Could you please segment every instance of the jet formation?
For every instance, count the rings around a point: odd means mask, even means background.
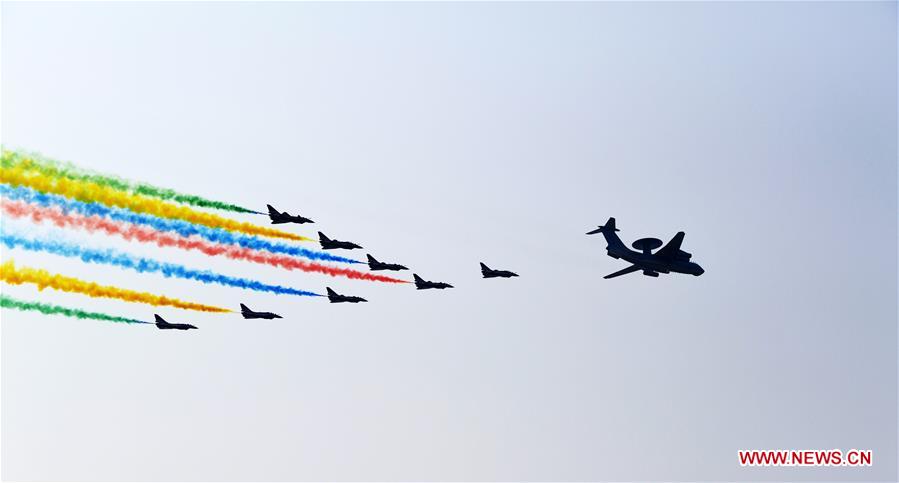
[[[683,231],[679,232],[663,247],[654,253],[651,251],[662,246],[662,241],[655,238],[642,238],[633,242],[631,247],[640,251],[631,250],[625,246],[616,233],[618,231],[614,216],[605,223],[586,235],[601,233],[607,242],[607,254],[613,258],[631,262],[630,266],[605,276],[606,280],[641,270],[645,276],[658,277],[660,273],[682,273],[697,276],[704,274],[704,269],[691,260],[692,255],[682,250],[681,246],[685,235]]]
[[[660,273],[680,273],[698,276],[704,274],[704,269],[692,260],[692,254],[680,249],[686,234],[681,230],[666,244],[655,238],[641,238],[632,243],[633,250],[626,247],[618,236],[615,218],[612,217],[603,225],[587,233],[587,235],[602,234],[607,244],[607,254],[613,258],[625,260],[630,266],[605,276],[605,280],[636,272],[642,272],[645,276],[658,277]],[[271,205],[267,205],[272,224],[295,223],[299,224],[314,223],[310,219],[285,212],[280,212]],[[363,248],[356,243],[328,238],[323,232],[318,232],[321,248],[325,250],[338,249],[352,250]],[[379,261],[368,253],[366,257],[369,271],[396,271],[409,270],[404,265]],[[426,280],[413,273],[414,284],[417,290],[455,288],[450,283]],[[493,269],[480,261],[482,279],[519,277],[517,273],[507,270]],[[327,286],[327,297],[330,303],[359,303],[368,301],[362,297],[339,294]],[[246,319],[281,319],[280,315],[270,312],[257,312],[240,303],[241,315]],[[198,328],[192,325],[183,323],[169,323],[155,313],[155,325],[160,329],[188,330]]]

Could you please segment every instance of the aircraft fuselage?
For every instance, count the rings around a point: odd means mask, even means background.
[[[384,270],[399,271],[404,270],[408,270],[408,268],[404,266],[398,264],[394,264],[378,262],[376,263],[369,263],[369,269],[375,271]]]
[[[329,301],[332,303],[354,303],[367,302],[367,300],[363,298],[355,296],[329,296]]]
[[[157,328],[165,330],[182,330],[197,329],[197,327],[189,324],[177,323],[167,323],[156,323]]]
[[[482,273],[484,278],[506,278],[517,277],[518,275],[510,271],[500,270],[490,270],[492,271]]]
[[[298,224],[313,223],[312,220],[299,216],[285,215],[275,217],[271,217],[271,224],[279,224],[294,223]]]
[[[647,254],[628,249],[617,249],[610,247],[606,252],[612,257],[618,259],[622,259],[631,263],[646,271],[665,273],[675,272],[676,273],[691,274],[695,276],[701,275],[704,271],[697,263],[687,260],[670,259],[659,257],[653,254]]]
[[[257,312],[252,313],[244,312],[242,314],[243,318],[248,319],[268,319],[283,318],[276,314],[268,312],[256,313]]]
[[[432,282],[426,281],[424,282],[416,282],[416,288],[420,290],[427,289],[439,289],[454,288],[453,286],[447,283],[441,282]]]

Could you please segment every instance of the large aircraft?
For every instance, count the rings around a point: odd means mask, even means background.
[[[692,255],[680,249],[685,233],[679,232],[663,247],[654,253],[651,251],[662,246],[662,241],[655,238],[644,238],[634,241],[632,246],[639,251],[630,250],[622,242],[615,232],[619,231],[615,225],[615,218],[610,218],[605,225],[600,226],[596,229],[587,233],[588,235],[602,233],[606,240],[608,256],[618,259],[623,259],[631,263],[629,267],[605,276],[604,278],[609,279],[641,270],[645,276],[658,277],[659,273],[668,273],[672,272],[690,274],[698,276],[705,272],[697,263],[690,261]]]
[[[334,291],[330,288],[326,288],[327,292],[330,303],[352,303],[367,302],[367,300],[361,297],[355,296],[348,296],[339,294]]]
[[[164,330],[169,329],[182,330],[197,329],[197,327],[189,324],[181,323],[170,323],[166,321],[161,317],[157,314],[154,314],[155,318],[155,324],[158,329],[162,329]]]
[[[241,309],[241,315],[246,319],[269,319],[282,318],[280,315],[269,312],[256,312],[250,309],[245,305],[241,303],[240,305]]]
[[[506,270],[497,270],[491,269],[482,262],[481,261],[480,265],[483,278],[494,278],[501,277],[503,278],[518,277],[519,275],[513,272]]]
[[[453,286],[447,283],[441,282],[437,282],[427,281],[423,279],[416,274],[413,274],[414,278],[415,285],[417,290],[430,289],[439,289],[454,288]]]
[[[268,211],[268,215],[271,220],[271,224],[298,223],[296,224],[314,223],[312,220],[299,215],[291,215],[286,212],[280,212],[271,205],[267,205]]]
[[[373,271],[384,270],[394,270],[392,271],[408,270],[408,268],[402,265],[377,261],[372,255],[368,254],[367,256],[369,268]]]
[[[360,249],[363,248],[355,243],[337,240],[333,240],[329,238],[324,234],[322,232],[318,232],[320,244],[323,249],[349,249],[347,250],[356,249]]]

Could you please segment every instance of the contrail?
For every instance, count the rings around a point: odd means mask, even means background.
[[[349,269],[336,268],[260,251],[247,249],[236,245],[215,244],[193,238],[187,238],[153,229],[149,227],[114,221],[95,215],[88,217],[73,213],[65,213],[60,209],[25,203],[20,201],[9,201],[4,198],[1,208],[4,214],[14,218],[29,218],[38,223],[48,221],[61,228],[81,228],[93,233],[98,231],[121,237],[129,241],[135,240],[146,243],[153,243],[161,247],[176,247],[187,250],[196,250],[211,256],[224,256],[232,259],[249,261],[292,270],[296,269],[307,272],[320,273],[332,276],[343,276],[351,279],[395,283],[407,283],[406,281],[386,276],[372,274]]]
[[[86,311],[78,309],[36,302],[28,302],[15,299],[4,295],[0,295],[0,307],[5,308],[24,311],[36,311],[48,315],[61,315],[82,320],[89,319],[130,324],[149,324],[149,322],[123,317],[110,315],[102,313]]]
[[[42,193],[26,187],[12,187],[0,183],[0,195],[7,198],[41,205],[47,207],[58,207],[65,213],[73,212],[86,216],[106,217],[114,220],[132,224],[146,225],[163,232],[173,232],[183,237],[198,236],[211,242],[239,246],[254,250],[262,250],[315,260],[357,264],[364,262],[328,253],[266,240],[257,237],[232,233],[224,230],[211,228],[182,221],[135,213],[124,209],[108,207],[97,203],[87,203],[68,199],[62,196]]]
[[[207,199],[199,196],[181,193],[173,190],[154,186],[149,184],[130,181],[114,176],[106,175],[80,168],[72,164],[49,159],[39,155],[3,149],[0,159],[3,168],[12,168],[21,166],[29,170],[36,170],[49,177],[63,177],[75,180],[90,182],[135,194],[201,207],[241,213],[260,213],[234,204]]]
[[[141,195],[132,194],[95,183],[64,178],[53,178],[38,172],[25,170],[21,166],[13,168],[0,167],[0,182],[15,186],[25,186],[42,192],[56,194],[86,202],[95,202],[128,209],[134,212],[148,214],[164,218],[178,219],[205,226],[248,234],[302,241],[315,241],[309,238],[282,231],[233,220],[212,214],[198,211],[188,207],[174,204]]]
[[[76,278],[50,273],[45,270],[23,267],[17,268],[12,260],[0,264],[0,280],[15,285],[28,283],[37,285],[39,290],[47,288],[73,293],[79,293],[98,298],[109,298],[158,306],[170,306],[188,310],[207,312],[227,313],[233,311],[228,309],[184,301],[178,299],[104,285],[101,285]]]
[[[285,294],[303,296],[322,296],[316,293],[275,285],[271,285],[253,280],[222,275],[211,271],[203,271],[190,269],[180,265],[162,262],[144,258],[135,257],[112,250],[100,250],[84,248],[73,244],[55,241],[44,241],[32,239],[26,239],[18,236],[5,233],[0,230],[0,242],[10,248],[19,248],[75,258],[79,258],[86,263],[97,263],[111,265],[133,270],[142,273],[160,273],[166,277],[172,277],[193,280],[208,284],[216,284],[278,294]]]

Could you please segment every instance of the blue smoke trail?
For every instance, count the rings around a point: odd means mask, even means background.
[[[48,206],[54,205],[66,212],[73,212],[86,216],[100,216],[123,222],[150,226],[156,230],[174,232],[185,237],[195,235],[215,243],[239,245],[244,248],[280,253],[314,260],[356,264],[361,264],[365,262],[300,247],[296,247],[280,243],[267,241],[257,237],[232,233],[227,231],[193,224],[182,220],[160,218],[155,216],[135,213],[125,209],[110,207],[96,203],[88,203],[69,199],[58,195],[42,193],[25,187],[13,187],[0,183],[0,195],[11,199]]]
[[[322,296],[315,293],[281,286],[265,284],[254,280],[226,276],[209,271],[192,270],[177,264],[165,263],[143,258],[135,257],[112,250],[99,250],[83,248],[73,244],[55,241],[43,241],[23,238],[15,235],[8,234],[0,230],[0,241],[9,248],[22,248],[27,250],[44,252],[68,257],[79,258],[86,263],[95,263],[106,264],[134,270],[140,273],[161,273],[166,277],[173,277],[199,281],[205,283],[210,283],[272,293],[306,296]]]

